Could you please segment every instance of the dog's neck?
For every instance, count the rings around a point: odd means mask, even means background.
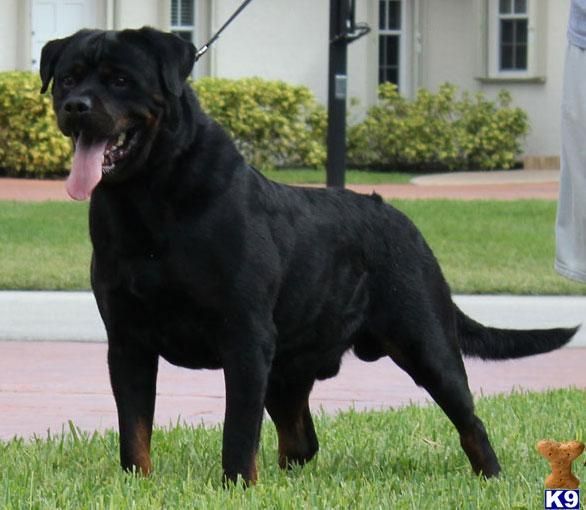
[[[182,114],[176,117],[175,129],[161,129],[153,145],[157,147],[174,147],[174,153],[166,153],[150,154],[141,177],[147,176],[153,190],[160,190],[163,194],[168,190],[173,190],[174,199],[178,193],[184,197],[200,197],[204,195],[210,196],[225,190],[234,173],[245,165],[244,159],[225,130],[204,112],[190,86],[186,84],[182,95],[177,101],[177,110]],[[180,180],[185,185],[178,189],[176,185]]]

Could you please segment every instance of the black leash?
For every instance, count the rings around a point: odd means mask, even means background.
[[[226,22],[224,24],[212,37],[209,41],[196,52],[195,59],[196,63],[208,50],[211,45],[218,39],[220,35],[225,29],[244,9],[252,0],[245,0]]]

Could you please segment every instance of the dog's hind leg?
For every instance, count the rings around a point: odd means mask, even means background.
[[[286,384],[273,381],[269,383],[265,404],[267,410],[277,429],[279,449],[279,466],[284,469],[294,464],[303,465],[314,457],[318,450],[319,446],[310,411],[308,399],[314,380],[290,382]]]
[[[497,457],[493,450],[482,422],[474,413],[473,399],[469,389],[464,365],[460,353],[440,327],[421,328],[423,324],[420,322],[408,329],[412,330],[403,337],[406,341],[387,344],[390,357],[413,378],[418,385],[424,387],[449,418],[459,432],[461,445],[469,459],[475,473],[490,477],[498,475],[500,468]],[[418,336],[411,335],[417,330]],[[403,329],[404,334],[410,331]]]
[[[137,471],[144,475],[150,474],[152,468],[150,454],[150,448],[156,392],[156,380],[158,365],[158,355],[130,348],[125,349],[111,341],[108,351],[108,361],[111,383],[117,407],[120,437],[120,459],[123,469],[130,471]]]

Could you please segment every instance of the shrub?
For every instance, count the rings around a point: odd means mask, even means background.
[[[203,106],[235,139],[237,145],[251,164],[264,168],[282,165],[321,167],[325,161],[325,135],[327,120],[324,108],[318,105],[308,88],[254,78],[237,80],[213,78],[204,78],[192,84]],[[71,142],[59,132],[54,118],[50,94],[40,95],[40,80],[36,74],[25,72],[2,72],[0,76],[0,168],[10,175],[33,175],[42,177],[54,174],[60,175],[67,171],[71,157]]]
[[[509,92],[501,91],[496,102],[487,100],[482,93],[471,95],[464,92],[460,100],[456,100],[456,87],[450,84],[443,84],[436,95],[420,88],[414,101],[408,101],[398,93],[396,85],[387,83],[379,86],[379,103],[370,108],[363,122],[348,129],[348,159],[358,165],[385,168],[419,170],[492,169],[511,168],[521,152],[521,142],[528,131],[528,120],[524,110],[510,107],[511,99]]]
[[[193,85],[203,107],[214,119],[228,131],[249,163],[262,168],[287,165],[291,166],[322,167],[325,162],[325,134],[327,126],[327,117],[324,108],[319,105],[308,88],[303,86],[295,86],[279,81],[269,81],[258,78],[248,78],[236,80],[206,77],[195,81]]]
[[[521,140],[528,130],[527,115],[521,110],[510,106],[510,95],[503,91],[496,102],[487,101],[482,94],[464,94],[456,101],[456,88],[448,84],[442,86],[436,95],[421,89],[412,103],[400,96],[393,84],[382,84],[379,89],[379,103],[371,108],[363,122],[348,129],[349,160],[356,165],[401,169],[480,169],[511,168],[521,151]],[[326,158],[325,141],[327,118],[324,108],[318,104],[308,88],[254,78],[235,80],[215,78],[203,78],[192,84],[205,110],[213,117],[234,137],[236,144],[250,163],[261,168],[281,166],[323,167]],[[71,156],[71,143],[57,129],[49,95],[40,95],[40,80],[36,74],[25,72],[0,72],[0,167],[9,174],[46,176],[66,173]]]
[[[34,173],[40,176],[65,173],[71,154],[71,142],[60,133],[56,125],[49,94],[40,95],[41,82],[36,74],[24,72],[2,72],[0,76],[0,167],[12,174],[25,174]]]

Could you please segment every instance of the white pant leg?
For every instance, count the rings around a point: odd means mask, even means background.
[[[561,275],[574,280],[586,282],[586,51],[570,44],[566,53],[562,98],[561,155],[560,189],[556,225],[556,251],[555,268]]]

